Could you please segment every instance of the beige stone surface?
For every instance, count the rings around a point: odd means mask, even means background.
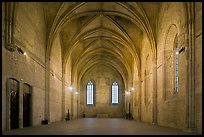
[[[10,112],[10,92],[7,82],[9,78],[13,78],[19,82],[19,127],[23,129],[23,84],[26,83],[31,86],[32,99],[31,112],[31,126],[36,126],[41,124],[42,120],[47,119],[49,123],[65,120],[69,109],[70,119],[76,119],[81,118],[85,112],[87,117],[107,117],[111,118],[116,117],[125,118],[125,113],[130,112],[134,120],[157,124],[162,126],[202,133],[202,2],[196,2],[98,2],[49,2],[2,2],[2,131],[10,130],[11,123]],[[94,106],[86,106],[86,85],[89,80],[94,81]],[[175,48],[176,38],[180,53],[179,54],[179,73],[178,93],[175,95]],[[119,104],[115,105],[111,104],[111,85],[113,81],[117,81],[119,85]],[[136,89],[131,91],[132,86]],[[71,86],[73,90],[68,89]],[[26,51],[26,55],[22,54]]]

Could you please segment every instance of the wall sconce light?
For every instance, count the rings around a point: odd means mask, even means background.
[[[73,89],[71,85],[69,88],[69,90],[71,90],[72,92]]]
[[[126,94],[129,95],[130,93],[130,91],[126,91]]]
[[[52,72],[51,74],[55,79],[55,76]]]
[[[26,55],[26,52],[25,52],[20,48],[16,46],[18,52],[24,55]]]
[[[126,94],[128,95],[135,90],[133,86],[131,89],[132,90],[126,91]]]
[[[185,47],[183,47],[179,50],[179,54],[185,50]]]

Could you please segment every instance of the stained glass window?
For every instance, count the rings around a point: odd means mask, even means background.
[[[114,82],[112,85],[112,103],[118,103],[118,86],[117,82]]]
[[[87,85],[87,104],[93,104],[93,84],[90,80]]]
[[[175,91],[177,94],[178,90],[178,53],[179,55],[178,47],[176,47],[175,50],[176,54],[175,55]]]

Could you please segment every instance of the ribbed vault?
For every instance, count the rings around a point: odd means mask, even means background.
[[[86,72],[96,65],[101,64],[107,65],[114,68],[120,74],[123,79],[126,86],[128,86],[128,83],[132,83],[134,74],[134,62],[136,62],[137,68],[140,72],[140,56],[142,41],[143,36],[147,37],[151,44],[152,52],[155,56],[155,48],[154,37],[152,32],[151,25],[148,20],[145,11],[140,3],[107,2],[79,2],[74,3],[62,3],[56,7],[58,10],[55,14],[55,18],[53,18],[53,22],[50,28],[47,29],[51,31],[49,31],[47,56],[48,55],[52,46],[52,39],[59,34],[60,38],[62,51],[63,71],[65,71],[65,67],[68,60],[72,61],[71,65],[72,83],[74,80],[80,81],[84,74]]]

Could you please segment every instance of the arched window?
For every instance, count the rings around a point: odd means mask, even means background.
[[[166,37],[164,49],[164,100],[167,100],[173,97],[178,91],[178,57],[179,53],[178,46],[178,30],[175,24],[172,24],[169,28],[167,32]]]
[[[87,97],[87,103],[88,105],[92,105],[93,103],[93,85],[92,81],[89,81],[87,85],[87,90],[86,88],[87,95],[86,93]]]
[[[110,101],[114,104],[118,104],[119,100],[118,99],[118,86],[117,82],[113,82],[112,85],[112,101]]]
[[[32,102],[31,98],[32,100],[31,93],[31,86],[29,84],[25,83],[23,85],[23,127],[26,127],[31,126],[31,121],[32,123],[31,119],[32,109]]]
[[[7,112],[10,116],[7,117],[7,121],[9,121],[8,125],[10,126],[9,129],[14,129],[19,128],[19,93],[20,95],[19,90],[19,85],[20,87],[19,81],[13,78],[9,78],[7,81],[7,93],[9,94],[8,96],[9,98],[7,104],[8,104],[8,108]]]
[[[178,93],[178,57],[179,53],[178,48],[178,43],[177,38],[176,36],[176,40],[175,45],[176,43],[175,48],[175,93]]]

